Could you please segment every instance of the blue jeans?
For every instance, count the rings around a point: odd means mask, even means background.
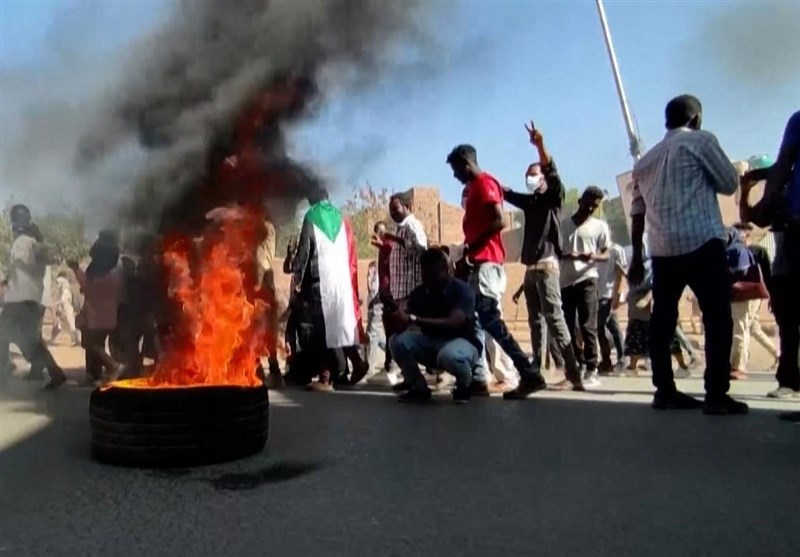
[[[400,334],[394,335],[390,340],[390,347],[393,357],[401,369],[405,381],[414,389],[428,389],[427,384],[419,365],[440,369],[449,373],[455,377],[457,388],[467,388],[472,382],[472,371],[479,358],[478,350],[474,345],[465,339],[459,338],[451,340],[446,340],[429,337],[418,331],[408,330]]]

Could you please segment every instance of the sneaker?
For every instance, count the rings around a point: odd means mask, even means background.
[[[781,386],[776,389],[772,391],[768,392],[766,396],[770,398],[781,399],[791,398],[796,397],[800,397],[800,392],[790,388]]]
[[[398,397],[398,402],[404,402],[421,403],[430,401],[432,396],[430,389],[424,388],[415,388],[409,390]]]
[[[475,381],[473,380],[468,388],[473,396],[490,396],[490,392],[487,384],[484,382]]]
[[[624,374],[626,370],[626,364],[624,361],[620,360],[615,365],[613,370],[613,374],[618,376]]]
[[[675,379],[685,379],[692,377],[689,367],[679,367],[679,369],[675,370],[673,375]]]
[[[547,384],[541,376],[539,376],[531,380],[521,380],[517,388],[506,392],[502,395],[505,400],[520,400],[528,398],[530,395],[547,388]]]
[[[664,393],[660,391],[656,391],[651,407],[660,410],[690,410],[702,408],[703,403],[696,399],[679,391],[671,393]]]
[[[583,381],[583,386],[586,388],[593,388],[600,387],[601,383],[599,379],[596,371],[589,371],[584,374]]]
[[[582,382],[573,382],[567,379],[565,379],[554,384],[547,386],[547,389],[555,391],[569,391],[582,392],[586,390]]]
[[[452,392],[453,402],[456,404],[464,404],[468,403],[471,399],[472,394],[470,389],[466,387],[461,388],[457,387]]]
[[[737,401],[727,395],[723,395],[722,397],[709,399],[708,395],[703,405],[703,413],[707,415],[738,415],[747,414],[749,409],[748,405],[742,402]]]

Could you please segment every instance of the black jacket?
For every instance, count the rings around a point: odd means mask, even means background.
[[[525,219],[523,244],[521,258],[521,262],[526,265],[531,265],[546,257],[555,256],[560,258],[562,241],[561,234],[561,210],[565,196],[565,191],[554,161],[547,165],[541,165],[548,188],[543,193],[523,194],[510,191],[505,192],[504,199],[524,212]]]

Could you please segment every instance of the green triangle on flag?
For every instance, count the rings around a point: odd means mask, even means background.
[[[309,210],[306,216],[312,224],[318,228],[333,242],[338,235],[343,222],[341,212],[331,204],[329,200],[323,200],[313,205]]]

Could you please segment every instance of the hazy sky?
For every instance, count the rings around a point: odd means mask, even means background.
[[[386,78],[362,94],[328,102],[317,117],[294,134],[296,154],[317,162],[339,184],[366,183],[396,191],[415,185],[438,185],[448,200],[457,201],[460,190],[444,160],[456,143],[469,142],[477,148],[481,165],[509,185],[521,188],[524,169],[534,158],[522,125],[531,117],[543,131],[567,183],[580,188],[593,183],[615,192],[615,176],[631,168],[628,145],[594,2],[558,2],[448,0],[438,1],[428,24],[439,47],[433,51],[427,68],[410,68]],[[775,154],[787,118],[800,107],[800,61],[797,56],[797,29],[800,24],[800,2],[607,2],[606,7],[628,96],[646,148],[663,137],[663,107],[671,97],[688,91],[704,101],[706,128],[716,133],[731,158],[745,158],[755,154]],[[36,100],[83,95],[100,90],[113,71],[126,59],[125,43],[152,29],[165,14],[168,3],[154,1],[115,1],[1,0],[0,5],[0,108],[2,115],[0,150],[5,151],[15,140],[17,117]],[[2,199],[13,188],[18,199],[25,184],[3,184]],[[50,172],[44,180],[37,188],[59,188]],[[69,203],[69,191],[60,191],[53,197]]]

